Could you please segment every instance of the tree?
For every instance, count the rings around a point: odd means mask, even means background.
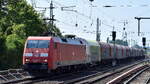
[[[21,65],[23,48],[24,39],[23,39],[19,36],[16,34],[10,34],[12,35],[8,35],[6,39],[6,46],[7,50],[5,54],[6,56],[5,57],[7,60],[8,61],[6,65],[5,63],[6,66],[8,64],[9,67],[16,68],[20,66]]]
[[[62,36],[60,31],[54,24],[53,28],[51,24],[48,24],[48,26],[49,30],[47,30],[51,32],[50,33],[54,36]]]

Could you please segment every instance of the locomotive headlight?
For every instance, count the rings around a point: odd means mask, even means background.
[[[45,59],[44,62],[47,62],[47,59]]]
[[[40,56],[43,57],[48,57],[48,53],[41,53]]]
[[[29,59],[25,59],[26,63],[27,62],[31,61]]]
[[[29,57],[34,55],[31,53],[25,53],[24,56],[29,56]]]

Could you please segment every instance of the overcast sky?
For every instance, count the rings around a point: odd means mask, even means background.
[[[117,37],[118,39],[122,39],[123,25],[123,21],[127,22],[126,26],[127,38],[127,39],[131,41],[131,39],[136,41],[137,43],[141,45],[141,39],[143,36],[147,37],[147,40],[150,40],[149,38],[150,34],[150,20],[141,20],[141,32],[147,32],[144,34],[142,33],[141,36],[138,36],[137,31],[137,20],[134,19],[134,17],[150,17],[150,0],[94,0],[92,3],[92,9],[90,1],[86,0],[53,0],[55,8],[54,11],[55,19],[56,19],[55,23],[59,28],[63,34],[74,34],[80,37],[91,40],[95,40],[96,23],[96,19],[98,18],[100,19],[102,24],[101,24],[100,28],[101,34],[101,41],[107,42],[106,41],[107,37],[111,37],[110,35],[114,25],[114,29],[117,33]],[[50,0],[27,0],[31,5],[31,1],[36,1],[36,7],[48,7],[50,3]],[[61,7],[67,7],[70,6],[74,6],[76,7],[71,7],[66,10],[76,10],[77,12],[78,13],[71,11],[63,11],[62,12]],[[49,17],[49,9],[47,9],[45,13],[45,17]],[[37,11],[42,12],[43,12],[43,9],[36,8]],[[103,7],[107,5],[114,6],[112,7]],[[78,25],[76,28],[75,24],[79,24]]]

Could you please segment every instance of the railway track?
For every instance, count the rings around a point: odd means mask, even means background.
[[[126,69],[129,68],[133,67],[134,65],[134,67],[139,66],[137,65],[144,62],[137,62],[135,63],[128,65],[130,64],[128,64],[115,67],[107,68],[103,68],[103,70],[97,70],[95,69],[94,71],[94,69],[90,71],[90,70],[83,71],[74,73],[67,74],[61,77],[62,76],[59,76],[53,79],[54,78],[47,78],[40,81],[37,81],[33,83],[35,84],[44,84],[42,83],[47,84],[72,84],[76,83],[77,84],[94,83],[98,81],[102,80],[118,72],[120,72],[124,70],[126,68]],[[126,67],[124,67],[125,65]],[[102,84],[104,84],[103,82]]]
[[[48,82],[47,84],[60,84],[64,83],[65,80],[68,80],[80,77],[81,76],[88,74],[92,74],[97,72],[97,70],[100,71],[104,71],[104,69],[107,69],[103,67],[103,69],[97,68],[95,69],[98,69],[94,71],[95,68],[92,68],[91,70],[91,68],[87,70],[87,69],[82,70],[78,71],[71,72],[67,72],[59,74],[53,74],[46,77],[41,78],[37,79],[35,79],[31,81],[24,82],[24,81],[20,83],[29,84],[33,83],[32,84],[34,83],[36,84],[40,84],[44,83],[45,84],[45,82],[49,81]],[[113,68],[108,66],[107,66],[107,68]]]
[[[0,71],[0,83],[2,84],[6,84],[10,83],[14,81],[18,81],[29,78],[32,78],[29,73],[25,71],[22,69],[10,69],[8,70]]]
[[[120,84],[149,84],[150,82],[150,60],[148,60],[144,63],[146,64],[142,66],[141,67],[130,70],[126,72],[125,72],[117,77],[106,83],[107,84],[117,84],[115,83]]]
[[[49,74],[41,76],[36,77],[34,76],[33,76],[27,72],[24,71],[20,69],[20,71],[18,68],[18,71],[16,70],[13,71],[11,70],[2,71],[3,74],[0,73],[0,81],[1,81],[0,83],[5,84],[22,84],[20,83],[29,84],[33,83],[36,84],[40,84],[44,83],[51,84],[67,84],[78,83],[76,84],[82,83],[80,84],[85,83],[96,83],[96,82],[104,79],[118,72],[120,72],[126,68],[127,68],[131,67],[136,66],[141,63],[143,62],[137,62],[135,63],[127,66],[126,65],[128,64],[124,65],[123,65],[115,67],[111,68],[113,67],[102,68],[104,69],[100,68],[95,68],[87,70],[82,70],[84,71],[66,73],[55,75],[57,74]],[[124,68],[121,68],[119,67],[123,67]],[[126,66],[127,67],[125,67],[122,66]],[[3,73],[8,73],[6,74]]]
[[[108,83],[106,82],[110,80],[115,76],[116,74],[116,76],[125,72],[129,70],[134,67],[139,66],[138,64],[140,63],[134,63],[136,64],[129,65],[125,67],[121,68],[115,68],[117,67],[113,68],[112,68],[108,70],[97,73],[83,77],[71,80],[62,82],[65,84],[75,84],[73,83],[78,84],[91,84],[95,83],[99,84],[103,84]],[[141,67],[141,64],[140,65]]]
[[[150,82],[150,77],[146,80],[145,84],[149,84]]]
[[[135,73],[137,74],[135,74],[125,81],[122,83],[127,84],[134,82],[132,81],[136,79],[134,78],[137,78],[140,74],[144,73],[147,69],[150,69],[150,65],[148,68],[148,66],[144,68],[143,69],[136,72]],[[136,82],[137,82],[137,81],[136,80]],[[147,83],[146,82],[146,84],[147,84]]]
[[[106,84],[121,84],[119,83],[123,84],[127,84],[131,83],[131,81],[141,73],[147,69],[150,68],[148,65],[140,65],[142,66],[138,66],[132,69],[128,70],[125,72],[124,72],[113,79],[107,82]]]
[[[141,84],[149,84],[150,82],[150,66],[149,66],[145,68],[141,70],[140,69],[137,73],[136,71],[136,74],[130,76],[127,80],[123,81],[124,84],[138,84],[136,83]]]
[[[138,66],[130,70],[128,70],[125,72],[124,72],[121,74],[117,76],[113,76],[115,77],[107,82],[105,83],[108,84],[149,84],[150,82],[150,64],[149,66],[150,61],[148,60],[144,65]]]
[[[28,83],[30,81],[38,80],[44,78],[46,78],[50,76],[51,75],[43,72],[39,73],[40,72],[36,73],[38,72],[29,72],[22,69],[10,69],[8,70],[0,71],[0,84],[15,84],[19,83],[17,84]]]

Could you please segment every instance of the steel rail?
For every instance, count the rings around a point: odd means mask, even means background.
[[[122,84],[128,84],[137,77],[146,70],[150,68],[150,66],[148,67],[147,67],[138,72],[127,80]]]
[[[149,84],[150,82],[150,76],[145,82],[145,84]]]
[[[104,79],[116,73],[118,73],[124,70],[125,69],[135,66],[141,63],[146,62],[144,61],[140,62],[137,62],[131,65],[129,65],[120,69],[116,70],[115,71],[116,66],[114,69],[110,69],[105,71],[90,75],[75,79],[67,81],[64,81],[63,84],[69,84],[80,83],[84,84],[87,83],[91,83],[91,84],[103,79]],[[91,80],[89,79],[91,79],[95,77],[96,77],[99,76],[97,79]],[[111,71],[112,71],[112,72],[111,73]],[[108,72],[108,73],[107,74],[107,72]]]

